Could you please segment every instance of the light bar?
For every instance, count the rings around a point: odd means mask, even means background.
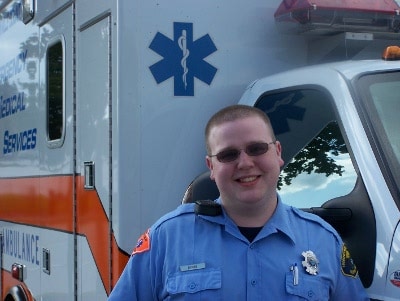
[[[400,8],[394,0],[376,0],[371,5],[371,1],[357,1],[345,0],[341,1],[327,0],[283,0],[274,15],[276,24],[281,31],[288,33],[330,33],[351,31],[356,32],[389,33],[397,33],[400,29]]]

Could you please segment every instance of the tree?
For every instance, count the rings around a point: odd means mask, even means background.
[[[290,163],[286,166],[279,179],[278,186],[279,190],[283,184],[290,185],[293,179],[302,173],[306,173],[310,174],[312,172],[324,174],[328,177],[335,174],[342,176],[344,170],[344,166],[338,165],[332,156],[337,156],[341,154],[347,154],[348,152],[347,148],[338,126],[337,122],[331,122],[304,148],[296,155]]]

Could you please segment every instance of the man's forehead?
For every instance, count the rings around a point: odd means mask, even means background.
[[[239,126],[245,126],[249,128],[250,129],[256,129],[265,128],[269,133],[269,127],[265,121],[260,117],[256,115],[251,115],[253,116],[248,116],[231,120],[226,120],[214,125],[211,129],[210,132],[220,132],[224,131],[229,130],[232,128],[236,128]]]
[[[215,144],[220,144],[222,143],[221,139],[233,141],[239,140],[241,141],[246,140],[250,140],[247,142],[252,142],[259,141],[270,138],[271,134],[271,131],[265,122],[261,117],[255,116],[250,116],[248,117],[242,118],[231,121],[226,121],[215,126],[211,128],[209,138],[209,143],[214,145]]]

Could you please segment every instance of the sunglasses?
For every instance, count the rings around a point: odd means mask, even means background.
[[[260,142],[254,143],[247,145],[245,149],[230,149],[224,150],[214,155],[209,155],[209,157],[216,157],[219,162],[224,163],[232,162],[238,159],[242,150],[244,150],[247,155],[252,156],[259,156],[266,153],[268,151],[269,147],[270,144],[274,144],[277,142],[275,141],[267,143]]]

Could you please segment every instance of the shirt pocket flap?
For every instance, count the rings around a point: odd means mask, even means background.
[[[305,275],[301,275],[300,273],[297,285],[294,284],[293,273],[290,272],[286,274],[286,292],[291,295],[295,295],[311,301],[328,300],[329,298],[329,286],[326,281],[317,276]]]
[[[221,271],[218,269],[206,269],[208,270],[203,270],[180,272],[169,275],[167,281],[167,289],[168,293],[172,294],[185,293],[194,293],[205,290],[216,289],[220,289],[222,285],[221,275]]]

